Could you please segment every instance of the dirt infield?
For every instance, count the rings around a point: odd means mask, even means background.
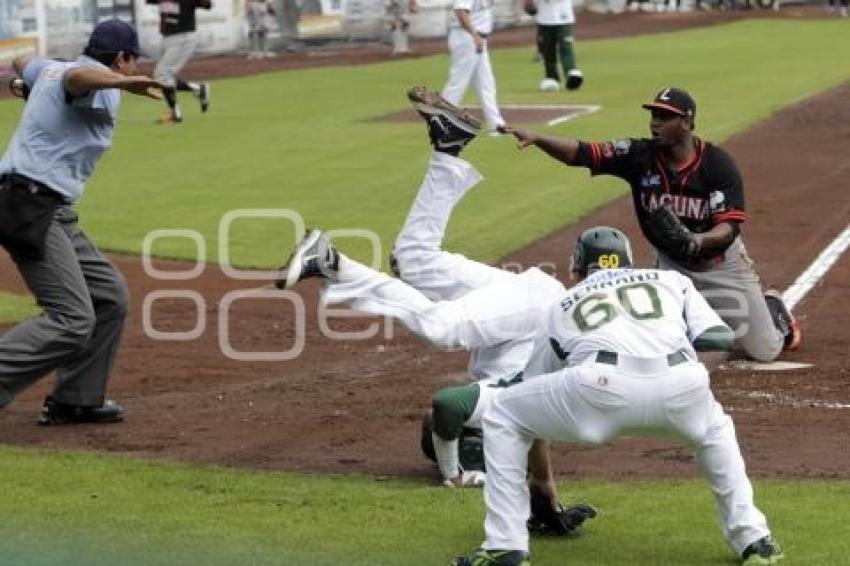
[[[437,353],[404,333],[389,342],[380,338],[342,343],[322,337],[315,318],[317,285],[303,286],[308,315],[306,351],[294,361],[271,363],[231,361],[219,351],[215,314],[225,292],[249,286],[225,278],[217,267],[208,267],[194,285],[205,298],[211,327],[197,341],[164,343],[147,338],[142,329],[141,302],[146,293],[164,286],[146,276],[137,257],[114,257],[130,284],[133,303],[111,393],[126,405],[129,419],[122,425],[41,429],[34,424],[40,401],[48,389],[47,379],[0,413],[0,442],[19,445],[90,449],[240,467],[327,472],[354,472],[398,476],[432,476],[434,468],[418,454],[419,419],[434,389],[463,380],[466,355]],[[757,477],[850,478],[850,452],[845,449],[850,420],[848,373],[847,332],[850,261],[846,254],[797,309],[806,331],[803,349],[782,359],[815,363],[813,368],[790,372],[721,371],[713,373],[713,389],[734,416],[750,471]],[[751,220],[744,228],[745,239],[767,286],[785,288],[845,226],[850,214],[850,168],[845,158],[850,150],[850,85],[845,85],[786,110],[725,144],[743,168]],[[553,463],[560,476],[619,478],[693,477],[697,470],[687,449],[668,441],[625,439],[602,448],[556,446]],[[232,305],[231,335],[238,336],[237,349],[278,351],[293,343],[293,312],[280,303],[253,299]],[[622,198],[591,214],[575,227],[561,230],[505,259],[525,265],[557,260],[559,273],[564,273],[567,254],[580,228],[597,224],[616,224],[635,236],[638,232],[630,202]],[[160,330],[189,330],[195,321],[191,302],[177,300],[157,302],[153,325]],[[0,263],[0,288],[24,291],[14,269],[5,256]],[[334,325],[335,329],[363,329],[370,320],[348,320]],[[637,255],[642,264],[650,258],[645,243],[636,235]],[[180,269],[181,264],[160,262],[161,269]],[[801,148],[818,148],[800,159]]]

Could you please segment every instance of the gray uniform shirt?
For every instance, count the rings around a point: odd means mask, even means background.
[[[67,63],[44,59],[34,59],[24,67],[23,78],[31,90],[21,121],[0,161],[0,173],[18,173],[46,185],[63,196],[69,202],[76,202],[83,194],[85,182],[93,172],[97,162],[112,143],[115,122],[120,102],[120,89],[97,90],[71,100],[67,96],[62,79],[68,70],[82,66],[89,66],[107,70],[104,65],[82,54],[75,62]]]

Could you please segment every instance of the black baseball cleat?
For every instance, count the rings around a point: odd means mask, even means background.
[[[210,104],[210,83],[201,83],[199,88],[198,95],[199,100],[202,113],[206,113],[208,111]]]
[[[435,91],[428,91],[425,87],[417,86],[408,90],[408,98],[419,114],[426,120],[431,143],[435,150],[451,154],[456,156],[464,146],[474,139],[481,128],[481,122],[467,111],[452,104],[446,100]]]
[[[452,561],[451,566],[531,566],[530,557],[527,552],[516,550],[487,550],[480,548],[468,556],[458,557]]]
[[[768,535],[752,543],[742,552],[741,559],[741,563],[745,565],[764,565],[775,564],[784,558],[784,554],[778,543],[774,540],[772,536]]]
[[[118,423],[124,421],[124,409],[116,402],[108,399],[98,406],[88,406],[76,405],[59,402],[48,396],[44,401],[38,423],[45,426],[88,423],[104,424],[109,423]]]
[[[784,338],[783,350],[795,350],[799,348],[802,337],[802,332],[798,321],[788,309],[783,300],[780,293],[775,290],[770,290],[765,293],[764,297],[775,326],[780,332]]]
[[[565,85],[567,90],[575,90],[579,89],[582,85],[584,81],[583,74],[579,69],[571,69],[568,73]]]
[[[310,229],[295,249],[280,271],[280,276],[275,282],[275,286],[279,289],[289,289],[302,280],[313,277],[333,277],[338,270],[339,256],[337,251],[319,229]]]

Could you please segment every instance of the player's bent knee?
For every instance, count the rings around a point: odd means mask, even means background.
[[[764,340],[753,343],[749,343],[745,341],[740,345],[747,357],[758,362],[767,363],[776,360],[782,352],[782,340],[778,337],[775,341]]]
[[[56,332],[54,343],[69,351],[75,351],[84,349],[88,344],[94,332],[97,322],[97,318],[93,307],[89,306],[71,314],[62,314],[48,313],[48,317],[54,320],[59,330]]]

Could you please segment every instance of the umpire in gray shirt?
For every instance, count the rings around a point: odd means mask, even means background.
[[[18,325],[0,337],[0,410],[21,391],[55,369],[57,377],[56,385],[44,404],[39,424],[50,425],[83,422],[120,422],[125,413],[119,404],[105,398],[106,388],[120,343],[128,302],[127,287],[122,277],[77,225],[77,215],[71,206],[82,196],[85,184],[100,157],[110,147],[122,91],[160,99],[161,84],[147,77],[136,75],[136,63],[141,53],[136,31],[126,23],[115,18],[96,25],[83,54],[71,63],[39,58],[16,58],[12,65],[22,80],[28,98],[19,124],[0,162],[0,243],[7,250],[44,313]]]

